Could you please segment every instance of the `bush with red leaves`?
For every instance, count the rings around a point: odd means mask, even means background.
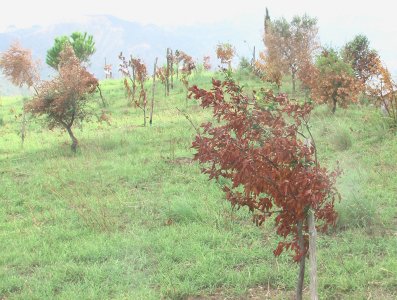
[[[194,86],[190,88],[190,96],[197,100],[203,108],[212,108],[215,122],[203,123],[192,145],[197,151],[194,157],[203,166],[202,172],[209,175],[210,179],[224,178],[228,182],[222,187],[227,199],[235,207],[248,207],[253,214],[253,220],[259,226],[268,218],[274,214],[277,233],[283,238],[274,253],[277,257],[285,248],[295,252],[294,260],[299,262],[308,249],[308,237],[307,214],[309,209],[313,210],[319,230],[324,230],[336,221],[336,213],[334,209],[334,201],[339,195],[335,188],[335,181],[340,172],[337,170],[329,172],[318,164],[315,146],[308,123],[312,106],[307,103],[300,104],[288,99],[285,95],[275,96],[270,92],[263,90],[252,98],[245,95],[240,87],[229,77],[225,81],[213,80],[212,89],[208,91]],[[299,247],[299,237],[304,243],[304,248]]]

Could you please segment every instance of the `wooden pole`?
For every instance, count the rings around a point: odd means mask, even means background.
[[[153,77],[152,94],[151,104],[150,115],[150,119],[149,123],[151,127],[152,124],[152,120],[154,107],[154,101],[155,89],[155,85],[156,71],[158,58],[156,57],[154,65]]]
[[[302,255],[302,256],[299,263],[299,268],[298,279],[296,289],[296,300],[302,300],[302,296],[304,280],[305,266],[305,255]],[[305,250],[304,247],[303,226],[303,221],[298,221],[297,225],[298,235],[298,242],[301,253]]]
[[[169,96],[169,87],[170,81],[169,83],[170,69],[169,53],[170,49],[168,48],[167,47],[166,55],[166,59],[167,63],[166,68],[166,84],[167,96]]]
[[[317,279],[317,264],[316,243],[317,233],[315,225],[314,214],[312,210],[310,210],[309,209],[307,218],[308,222],[309,232],[309,249],[310,271],[310,288],[311,300],[318,300],[318,295],[317,286],[318,288]]]
[[[170,61],[171,77],[171,89],[173,89],[174,85],[173,87],[173,82],[174,68],[173,64],[174,58],[172,48],[170,51]]]

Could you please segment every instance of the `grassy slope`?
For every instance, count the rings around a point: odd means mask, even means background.
[[[284,291],[294,291],[297,267],[286,254],[276,259],[272,253],[278,242],[270,221],[260,228],[254,227],[246,210],[232,211],[216,183],[207,181],[196,163],[191,162],[193,151],[189,148],[195,133],[184,117],[177,112],[176,107],[187,110],[196,124],[209,118],[209,113],[201,110],[193,102],[186,106],[182,87],[179,82],[169,98],[163,98],[163,88],[159,85],[153,127],[143,128],[141,111],[126,107],[121,81],[103,81],[103,91],[110,104],[111,124],[86,123],[76,134],[80,141],[80,150],[75,156],[70,153],[68,135],[56,130],[52,132],[35,123],[30,123],[28,137],[22,150],[17,132],[19,125],[14,116],[20,106],[20,98],[3,98],[0,113],[4,123],[0,128],[0,299],[155,299],[164,298],[177,299],[197,296],[216,295],[247,298],[249,288],[261,286],[270,287],[273,297],[288,298]],[[355,107],[331,115],[326,107],[318,107],[311,118],[322,162],[332,168],[338,159],[344,171],[338,185],[344,200],[337,206],[340,217],[337,228],[328,234],[319,236],[319,287],[321,299],[392,299],[397,297],[397,211],[396,206],[397,184],[397,139],[373,108]],[[209,87],[210,75],[204,74],[193,80],[200,85]],[[249,87],[258,87],[261,83],[238,76]]]

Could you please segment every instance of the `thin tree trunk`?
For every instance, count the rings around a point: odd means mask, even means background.
[[[295,74],[296,76],[295,72],[293,72],[291,73],[292,77],[292,93],[293,97],[295,97],[296,87],[296,81]]]
[[[26,113],[24,108],[25,106],[25,98],[23,98],[22,116],[21,133],[21,144],[23,149],[24,143],[24,142],[26,135],[26,122],[27,124],[26,117]]]
[[[158,58],[156,57],[154,65],[153,79],[152,92],[151,106],[150,115],[150,123],[149,121],[150,126],[152,125],[152,121],[154,105],[155,86],[156,72],[156,70]]]
[[[173,77],[174,73],[173,64],[174,59],[173,58],[173,52],[174,51],[170,50],[170,61],[171,77],[171,89],[175,88],[174,87],[173,84]]]
[[[72,152],[76,153],[77,148],[78,144],[78,140],[77,139],[74,135],[71,129],[71,125],[70,127],[66,127],[68,133],[72,141],[72,143],[71,148]]]
[[[144,119],[144,127],[146,127],[146,105],[143,109]]]
[[[305,266],[305,255],[302,255],[299,265],[299,271],[297,284],[296,291],[296,300],[302,300],[302,296],[304,280]],[[305,252],[304,251],[304,247],[303,228],[303,221],[298,221],[297,225],[298,235],[298,242],[301,253]]]
[[[333,99],[333,104],[332,113],[334,114],[336,110],[336,106],[337,102],[336,99]]]
[[[100,94],[100,99],[101,97],[103,107],[106,108],[107,106],[107,104],[103,96],[100,86],[98,84],[97,88]]]
[[[169,83],[170,79],[169,81],[170,73],[170,64],[169,53],[170,49],[168,48],[167,47],[166,58],[167,63],[166,68],[166,86],[167,96],[169,96],[169,89],[170,81]]]
[[[307,221],[308,219],[309,235],[309,249],[310,271],[310,288],[311,300],[318,300],[317,283],[317,262],[316,245],[317,233],[315,225],[314,215],[313,211],[309,209],[308,214]]]

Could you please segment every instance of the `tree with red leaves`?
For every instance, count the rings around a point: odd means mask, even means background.
[[[186,102],[188,98],[189,82],[190,75],[191,75],[193,70],[197,68],[192,57],[184,52],[179,50],[178,55],[179,61],[183,63],[181,71],[181,76],[180,80],[183,84],[186,89]]]
[[[366,91],[369,96],[374,100],[376,104],[380,105],[382,111],[385,116],[389,117],[392,127],[397,127],[397,83],[393,79],[388,69],[382,63],[380,59],[376,62],[376,66],[374,67],[372,76],[367,79]]]
[[[264,42],[266,49],[266,63],[270,65],[268,68],[272,70],[275,74],[279,73],[291,75],[292,85],[292,92],[295,96],[296,86],[296,74],[300,71],[301,67],[312,60],[313,55],[319,47],[317,20],[306,15],[301,16],[294,16],[291,22],[283,18],[271,21],[269,19],[265,21],[265,26]]]
[[[220,59],[222,64],[227,64],[229,70],[231,70],[231,64],[232,60],[235,55],[236,52],[234,47],[231,44],[227,43],[222,43],[217,45],[216,52],[218,59]]]
[[[147,97],[147,92],[144,86],[144,84],[147,78],[147,69],[145,64],[140,59],[130,56],[130,60],[128,62],[125,58],[121,52],[119,58],[121,61],[120,70],[125,77],[124,80],[124,86],[129,99],[130,97],[134,102],[136,107],[142,109],[144,117],[144,126],[146,126],[146,119]],[[136,85],[136,81],[138,82],[140,89],[139,97],[136,101],[135,96],[137,87]],[[131,79],[129,84],[127,78]],[[131,67],[132,72],[128,71]]]
[[[8,50],[0,55],[0,68],[7,79],[8,79],[15,85],[20,87],[25,86],[29,88],[33,87],[35,89],[39,82],[40,81],[38,69],[39,61],[34,61],[30,50],[22,48],[22,47],[17,41],[11,44]]]
[[[259,52],[259,60],[255,60],[254,67],[255,72],[264,82],[269,82],[276,85],[279,93],[282,83],[282,79],[283,75],[278,66],[280,62],[276,60],[278,58],[275,56],[268,56],[263,52]]]
[[[361,81],[356,78],[351,67],[341,59],[338,53],[332,49],[324,49],[321,55],[317,57],[316,63],[315,65],[307,64],[302,69],[298,76],[302,79],[303,86],[309,87],[312,98],[318,103],[328,103],[332,108],[332,112],[335,113],[337,104],[342,108],[346,108],[349,103],[353,103],[358,101],[358,96],[364,87]]]
[[[307,103],[300,104],[290,100],[284,95],[274,96],[271,91],[261,91],[252,98],[244,94],[242,89],[229,77],[225,81],[213,80],[213,88],[209,91],[194,86],[190,88],[190,97],[197,99],[203,108],[212,108],[215,121],[202,124],[192,145],[197,151],[194,157],[203,167],[202,172],[209,175],[209,179],[225,178],[227,183],[222,186],[227,200],[238,208],[246,206],[253,214],[253,220],[258,226],[271,216],[276,215],[275,220],[277,232],[282,238],[274,252],[277,257],[285,250],[295,251],[294,260],[301,263],[297,289],[297,298],[301,300],[302,294],[305,260],[308,249],[309,228],[308,219],[313,213],[320,230],[326,230],[328,226],[335,223],[336,217],[334,202],[338,194],[335,188],[335,180],[339,174],[338,170],[329,172],[318,164],[315,143],[308,124],[312,106]]]
[[[77,122],[81,122],[91,116],[88,107],[89,95],[94,93],[98,86],[98,80],[81,65],[81,63],[74,53],[73,49],[70,45],[66,45],[60,55],[60,61],[58,67],[58,75],[52,80],[42,82],[37,91],[37,95],[29,102],[25,105],[25,110],[37,116],[45,115],[49,128],[60,127],[65,129],[68,133],[72,141],[71,150],[76,153],[78,142],[72,130],[73,125]]]
[[[0,68],[5,77],[11,81],[15,85],[19,87],[25,86],[28,88],[33,88],[37,95],[37,87],[40,81],[39,73],[38,70],[39,62],[33,60],[31,51],[23,48],[18,42],[13,42],[8,50],[0,55]],[[26,135],[26,127],[27,121],[25,112],[23,109],[22,116],[21,129],[20,133],[22,145],[23,146]],[[25,102],[23,99],[23,106]]]

